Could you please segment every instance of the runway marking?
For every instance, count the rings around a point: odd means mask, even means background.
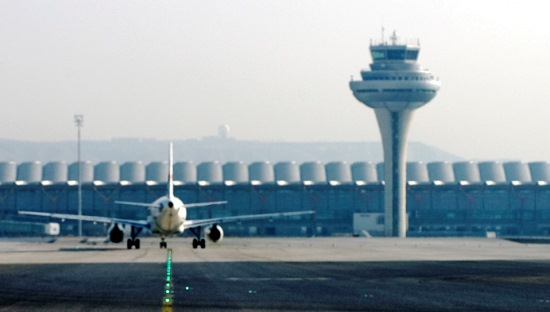
[[[173,312],[173,295],[172,272],[172,250],[171,248],[167,250],[166,274],[164,291],[162,303],[162,312]]]
[[[92,247],[81,247],[78,246],[74,247],[69,247],[63,248],[65,247],[59,248],[59,251],[70,252],[77,252],[96,251],[117,251],[117,250],[112,248]]]
[[[256,278],[257,277],[249,277],[251,278],[246,277],[240,278],[242,277],[230,277],[225,279],[227,281],[234,281],[259,282],[280,281],[326,281],[331,280],[331,278],[325,277],[312,277],[308,278],[294,277],[285,277],[281,278],[275,277],[263,277],[265,278],[260,277]]]

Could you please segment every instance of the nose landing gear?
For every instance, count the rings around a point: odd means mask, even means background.
[[[164,237],[161,237],[160,247],[161,249],[164,248],[166,249],[167,248],[167,244]]]

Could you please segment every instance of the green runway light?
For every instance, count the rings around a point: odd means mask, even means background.
[[[190,289],[189,285],[188,287],[187,285],[185,288],[186,291],[189,291]]]
[[[172,311],[173,300],[171,276],[172,270],[171,265],[172,267],[172,250],[168,249],[167,255],[166,270],[165,292],[165,294],[163,298],[163,311]],[[167,308],[170,310],[165,310]]]

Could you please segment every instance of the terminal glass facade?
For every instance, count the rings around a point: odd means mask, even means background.
[[[338,185],[323,184],[309,185],[299,184],[282,186],[241,184],[228,186],[222,184],[205,186],[193,184],[176,186],[174,194],[186,202],[196,202],[226,200],[228,205],[188,208],[188,218],[195,219],[228,216],[306,210],[314,210],[317,214],[282,219],[264,220],[223,225],[225,234],[235,236],[314,236],[349,235],[354,234],[353,219],[355,213],[384,214],[384,186],[380,184],[358,185],[354,184]],[[550,235],[550,186],[534,184],[515,185],[511,184],[488,185],[432,184],[407,186],[407,211],[409,223],[408,236],[473,236],[484,235],[488,230],[501,235]],[[17,215],[17,210],[25,210],[77,214],[78,191],[76,185],[60,184],[45,185],[39,184],[18,185],[14,184],[0,184],[0,220],[7,221],[60,222],[39,217]],[[115,201],[151,202],[165,194],[166,184],[105,184],[97,185],[89,183],[82,186],[83,214],[134,219],[144,219],[148,216],[146,208],[114,204]],[[108,225],[83,222],[85,235],[105,235]],[[77,221],[66,221],[61,223],[61,235],[77,235]]]

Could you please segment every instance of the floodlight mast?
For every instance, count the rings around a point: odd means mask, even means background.
[[[351,80],[349,84],[355,98],[367,106],[374,109],[381,134],[384,152],[385,232],[386,236],[406,237],[407,228],[406,201],[406,157],[408,129],[411,122],[414,110],[424,105],[433,99],[439,90],[441,84],[438,78],[433,76],[427,69],[421,68],[417,61],[420,50],[418,39],[412,44],[402,42],[394,30],[389,45],[385,40],[383,34],[381,43],[371,43],[370,49],[373,62],[370,66],[370,70],[361,71],[362,80]]]
[[[74,120],[78,130],[77,139],[77,144],[78,178],[78,215],[82,217],[82,175],[81,152],[81,127],[82,129],[84,119],[82,114],[74,114]],[[78,236],[82,238],[82,220],[78,220]]]

